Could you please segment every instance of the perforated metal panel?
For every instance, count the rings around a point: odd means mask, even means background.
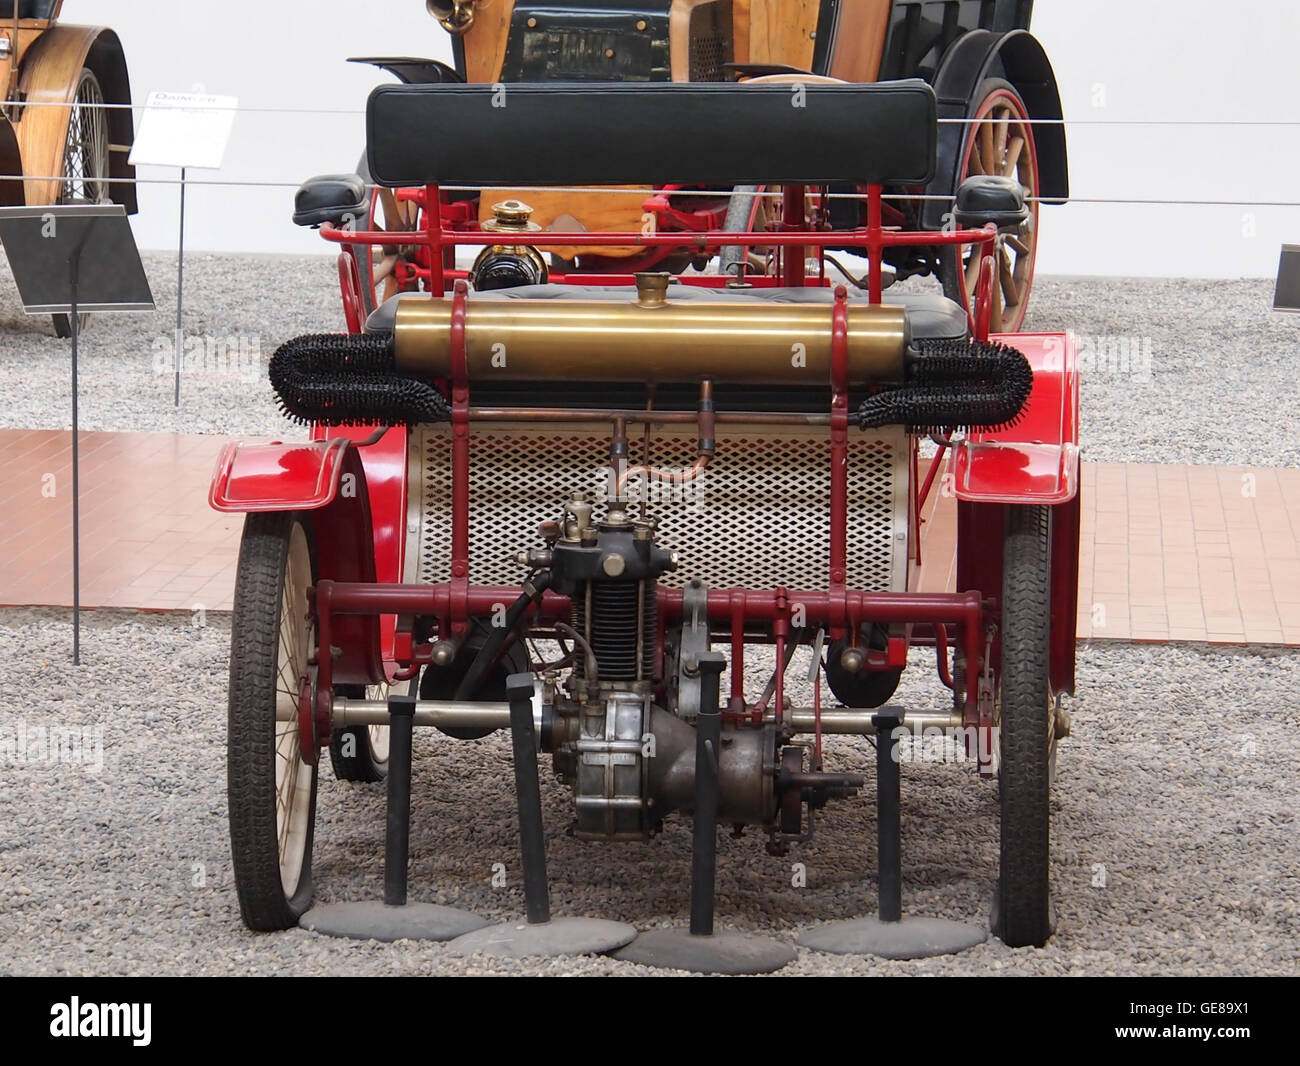
[[[717,0],[717,2],[700,4],[691,10],[689,38],[688,77],[691,82],[722,82],[730,80],[724,65],[732,61],[732,43],[731,39],[732,7],[730,0]]]
[[[827,586],[829,562],[829,436],[826,429],[779,430],[719,425],[716,456],[695,486],[649,486],[650,512],[659,519],[659,542],[681,551],[682,567],[662,579],[665,585],[679,585],[696,576],[712,587],[821,589]],[[520,549],[539,545],[538,523],[547,518],[559,519],[562,505],[578,489],[599,503],[612,496],[608,465],[609,425],[555,426],[533,423],[493,423],[473,426],[470,450],[470,582],[477,584],[516,584],[524,574],[511,558]],[[905,586],[907,515],[907,450],[902,431],[887,429],[866,434],[851,429],[848,478],[848,587],[868,591],[902,590]],[[408,532],[406,581],[432,583],[448,580],[451,557],[451,437],[447,425],[421,427],[410,435],[411,511]],[[685,468],[695,460],[694,428],[655,430],[649,456],[656,467]],[[642,459],[642,434],[631,432],[633,463]]]

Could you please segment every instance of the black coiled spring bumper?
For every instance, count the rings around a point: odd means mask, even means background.
[[[446,399],[435,386],[397,372],[392,335],[313,334],[297,337],[280,346],[269,360],[269,377],[284,415],[295,421],[333,426],[364,424],[409,425],[450,420],[450,409]]]
[[[919,341],[905,363],[905,384],[874,393],[861,404],[856,421],[864,429],[903,424],[912,432],[932,432],[947,429],[997,430],[1008,428],[1020,420],[1032,389],[1034,375],[1024,354],[1009,346],[995,343],[942,340]]]
[[[270,359],[269,376],[282,412],[295,421],[332,426],[364,424],[413,425],[450,420],[450,408],[445,396],[433,385],[397,372],[391,335],[313,334],[292,339],[281,346]],[[901,424],[918,433],[943,429],[1001,429],[1017,423],[1032,390],[1033,375],[1025,356],[1015,349],[1001,344],[952,341],[921,341],[907,358],[905,384],[877,391],[862,403],[855,420],[864,429]]]

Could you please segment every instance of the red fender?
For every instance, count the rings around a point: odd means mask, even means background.
[[[1000,334],[991,339],[1016,347],[1026,355],[1034,372],[1034,387],[1023,419],[1012,429],[974,434],[957,446],[952,462],[953,488],[958,500],[957,589],[978,589],[991,598],[1000,599],[1002,580],[1002,549],[1006,504],[1035,504],[1052,506],[1050,674],[1053,693],[1074,692],[1080,519],[1078,426],[1079,380],[1076,338],[1071,334]],[[1001,646],[995,639],[992,650],[993,668],[998,670]]]
[[[1002,334],[989,339],[1017,348],[1027,357],[1034,372],[1033,389],[1022,420],[1010,429],[993,432],[974,432],[956,447],[953,462],[953,489],[958,500],[974,503],[1064,504],[1074,498],[1079,485],[1079,379],[1077,338],[1068,334]]]
[[[345,582],[399,581],[404,523],[405,430],[395,429],[363,451],[348,436],[366,437],[370,430],[350,428],[327,440],[262,444],[230,443],[220,453],[209,493],[210,506],[221,512],[312,511],[318,579]],[[333,680],[336,684],[373,684],[385,679],[383,659],[392,657],[393,617],[343,616],[334,619],[332,641],[343,653],[334,661]]]
[[[231,442],[219,454],[208,498],[213,509],[227,513],[323,509],[338,497],[347,469],[347,456],[359,454],[361,473],[344,488],[347,496],[363,488],[367,489],[376,580],[383,582],[401,581],[405,538],[407,440],[405,428],[391,428],[378,442],[360,449],[350,446],[372,435],[372,427],[347,427],[331,429],[315,427],[311,441],[258,443]]]
[[[377,443],[359,449],[369,494],[376,581],[383,583],[399,583],[404,580],[407,507],[407,430],[403,427],[393,427]],[[396,615],[387,614],[379,616],[383,659],[392,664],[396,657]],[[326,427],[313,427],[313,438],[322,439],[328,435],[345,436],[355,441],[367,439],[376,427]]]

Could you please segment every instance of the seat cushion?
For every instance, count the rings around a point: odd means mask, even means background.
[[[968,339],[968,322],[966,313],[956,302],[936,293],[885,291],[884,304],[906,308],[913,339]],[[669,300],[676,302],[701,301],[727,302],[830,303],[834,290],[826,287],[783,287],[724,290],[677,284],[670,287]],[[472,300],[551,299],[587,299],[627,302],[634,291],[625,286],[590,286],[547,284],[502,289],[473,293]],[[392,332],[399,299],[428,297],[423,293],[404,293],[391,298],[369,315],[365,328],[368,333]],[[851,288],[848,296],[854,301],[867,299],[867,293]]]
[[[368,206],[366,185],[360,176],[353,174],[332,174],[313,177],[302,184],[295,195],[293,221],[296,225],[317,227],[326,222],[339,226],[353,218],[363,227]]]
[[[927,185],[936,172],[937,104],[932,88],[920,79],[859,85],[818,83],[750,85],[715,83],[537,83],[508,85],[506,107],[496,84],[379,85],[367,103],[367,148],[370,173],[377,184],[392,187],[433,184],[503,187],[643,184],[728,185],[837,182]]]
[[[958,188],[954,211],[955,221],[964,228],[979,228],[991,221],[1002,231],[1014,231],[1030,217],[1025,200],[1025,188],[1015,179],[998,175],[975,175],[965,179]]]

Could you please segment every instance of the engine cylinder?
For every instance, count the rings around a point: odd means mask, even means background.
[[[573,604],[573,627],[591,644],[601,683],[627,683],[653,679],[657,621],[657,582],[660,575],[674,566],[674,554],[654,544],[652,525],[628,519],[623,508],[611,507],[611,516],[597,526],[590,524],[590,505],[581,499],[570,503],[570,512],[580,515],[552,549],[552,587],[569,595]],[[582,677],[586,671],[581,662],[575,668]]]

